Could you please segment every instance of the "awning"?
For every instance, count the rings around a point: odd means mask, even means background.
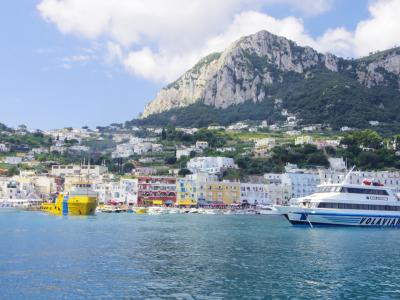
[[[197,204],[193,201],[189,200],[181,200],[183,201],[178,201],[177,204],[180,205],[193,205]]]

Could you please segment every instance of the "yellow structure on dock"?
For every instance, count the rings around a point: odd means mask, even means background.
[[[98,197],[97,193],[92,190],[90,183],[77,183],[72,186],[71,191],[64,193],[59,194],[59,195],[54,202],[42,204],[42,211],[48,212],[57,215],[70,215],[74,216],[83,215],[93,215],[95,211],[98,204]]]

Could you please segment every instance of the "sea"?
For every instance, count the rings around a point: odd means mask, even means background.
[[[186,214],[166,215],[104,214],[88,217],[57,217],[38,212],[18,212],[14,213],[0,213],[0,299],[400,299],[400,229],[332,227],[293,227],[281,216],[255,215],[204,215]]]

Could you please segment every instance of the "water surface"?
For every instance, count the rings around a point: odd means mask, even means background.
[[[51,216],[38,212],[0,213],[0,299],[44,299],[48,298],[95,299],[260,299],[280,298],[303,299],[400,299],[400,230],[388,229],[327,227],[312,229],[292,226],[281,216],[211,215],[170,215],[152,216],[128,214],[103,214],[91,217],[81,218]]]

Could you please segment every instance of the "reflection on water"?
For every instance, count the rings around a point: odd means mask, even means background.
[[[400,298],[399,276],[400,259],[396,252],[400,245],[400,230],[391,230],[356,228],[306,228],[292,227],[281,216],[177,215],[150,216],[129,214],[103,215],[84,217],[57,217],[35,212],[24,212],[17,214],[0,214],[0,279],[3,298],[134,298],[155,298],[166,297],[182,299],[230,299],[246,297],[256,299],[283,297],[306,298]]]

